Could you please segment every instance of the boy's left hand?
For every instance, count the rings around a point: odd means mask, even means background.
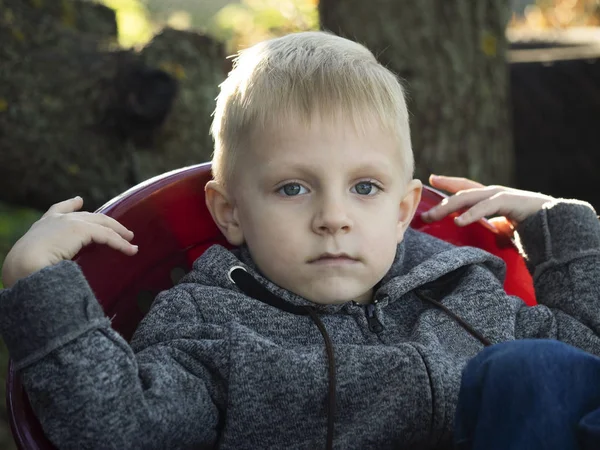
[[[508,228],[514,227],[541,209],[544,204],[555,199],[543,194],[515,189],[496,185],[486,186],[466,178],[431,175],[429,181],[432,187],[449,192],[453,194],[428,211],[422,214],[422,219],[426,222],[437,221],[454,212],[467,209],[461,215],[455,218],[455,223],[459,226],[465,226],[488,216],[505,216],[509,223],[505,222],[503,218],[490,220],[503,232],[509,234]]]

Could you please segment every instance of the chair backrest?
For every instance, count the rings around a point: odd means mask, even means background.
[[[230,247],[214,223],[205,205],[204,186],[211,177],[210,164],[207,163],[176,170],[151,179],[127,191],[97,210],[118,220],[135,233],[134,243],[140,246],[137,256],[128,257],[105,246],[92,245],[83,250],[75,259],[81,267],[108,317],[112,317],[112,325],[128,341],[157,293],[172,286],[191,266],[194,260],[215,243]],[[439,222],[427,224],[420,220],[420,214],[441,201],[446,195],[425,186],[412,227],[457,245],[469,245],[482,248],[504,259],[507,264],[506,292],[519,296],[528,304],[535,304],[532,280],[521,257],[510,240],[497,232],[491,224],[483,220],[463,228],[457,227],[450,216]],[[18,375],[9,360],[9,372],[7,382],[7,404],[13,436],[19,448],[33,450],[54,448],[45,437],[42,430],[29,405]]]

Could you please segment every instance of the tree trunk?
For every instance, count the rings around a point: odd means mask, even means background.
[[[94,209],[138,182],[179,167],[208,160],[212,151],[212,143],[208,131],[218,86],[225,76],[223,46],[203,35],[166,29],[140,52],[118,49],[115,44],[116,24],[112,10],[87,1],[0,0],[0,102],[0,200],[43,209],[58,201],[77,195],[84,197],[86,209]]]
[[[505,29],[509,16],[509,0],[406,0],[402,1],[382,0],[319,0],[321,27],[364,44],[378,57],[379,61],[400,76],[407,88],[414,151],[418,178],[426,181],[430,173],[469,177],[486,184],[499,184],[512,185],[514,181],[514,159],[508,102],[508,73],[505,56],[507,49]]]

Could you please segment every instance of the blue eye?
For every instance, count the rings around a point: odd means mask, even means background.
[[[364,195],[366,196],[370,195],[374,195],[379,189],[380,188],[373,183],[371,182],[358,182],[353,188],[354,191],[360,195]],[[375,192],[373,192],[373,189],[375,189]]]
[[[283,194],[281,195],[290,196],[296,196],[300,194],[300,193],[304,193],[307,192],[305,188],[299,184],[297,183],[290,183],[281,187],[277,192]],[[302,189],[304,189],[304,192],[301,192]]]

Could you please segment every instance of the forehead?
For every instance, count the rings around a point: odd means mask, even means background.
[[[384,130],[380,127],[364,124],[360,127],[354,126],[351,121],[340,119],[318,120],[314,119],[307,123],[300,121],[286,121],[276,126],[272,125],[261,131],[254,130],[249,141],[249,146],[246,152],[246,163],[265,170],[271,170],[299,165],[330,170],[336,168],[351,168],[357,165],[366,165],[396,171],[402,163],[400,142],[396,135]]]

